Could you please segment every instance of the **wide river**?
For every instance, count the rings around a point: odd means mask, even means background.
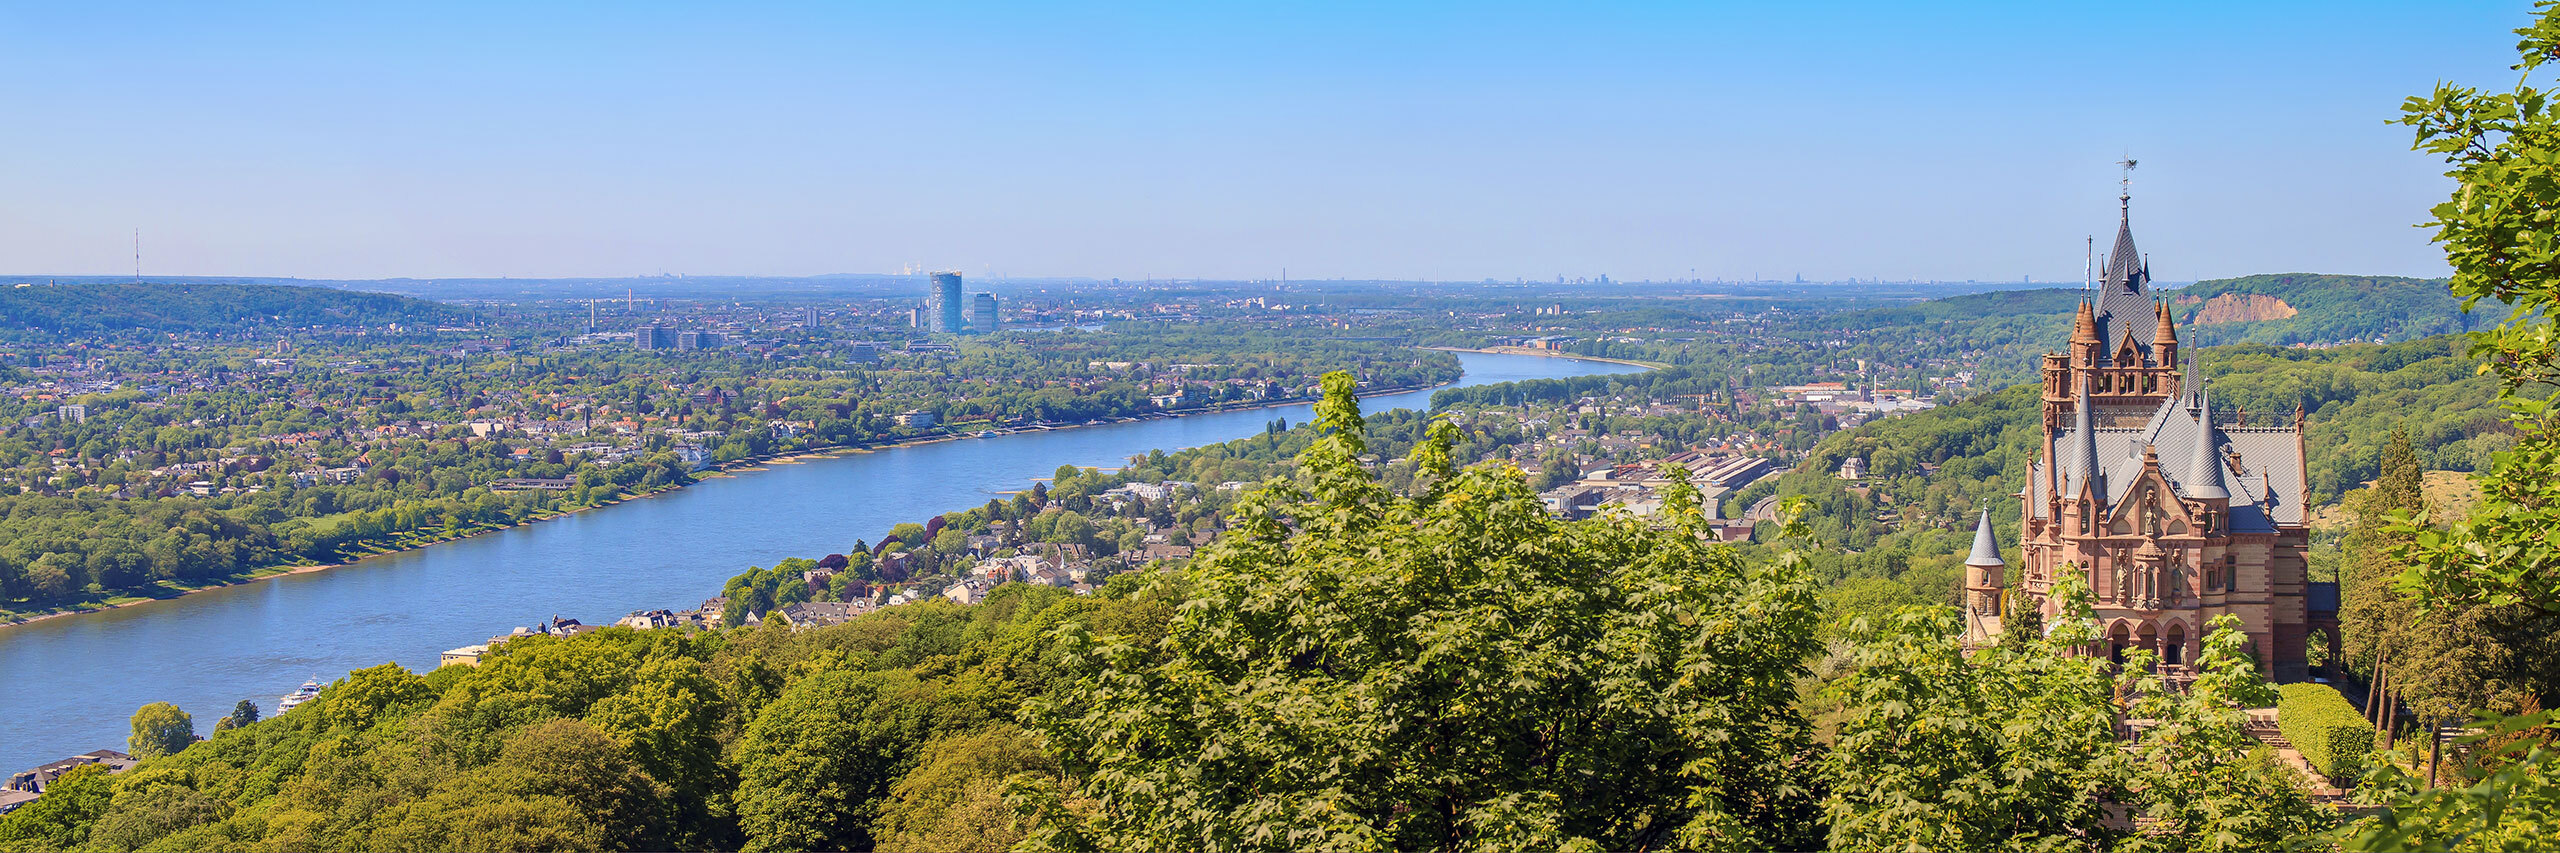
[[[843,551],[858,539],[875,540],[896,524],[972,507],[1049,475],[1061,464],[1110,468],[1151,450],[1201,446],[1256,434],[1274,417],[1306,422],[1311,407],[1298,405],[953,441],[780,464],[626,503],[318,572],[280,577],[129,607],[0,629],[0,775],[92,749],[123,749],[134,709],[153,701],[171,701],[193,714],[201,734],[243,697],[272,713],[277,697],[310,678],[331,681],[354,669],[394,660],[417,672],[437,666],[439,653],[557,615],[603,624],[644,608],[694,608],[747,566]],[[1640,370],[1632,366],[1561,358],[1463,353],[1460,386]],[[1363,411],[1427,407],[1430,390],[1364,399]]]

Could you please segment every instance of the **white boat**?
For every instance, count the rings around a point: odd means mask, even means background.
[[[323,686],[315,679],[307,681],[295,691],[280,698],[276,714],[280,715],[318,696]]]

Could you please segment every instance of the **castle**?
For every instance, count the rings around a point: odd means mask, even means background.
[[[2335,585],[2307,583],[2307,488],[2301,411],[2271,416],[2214,411],[2208,390],[2180,351],[2173,311],[2151,293],[2148,263],[2136,252],[2129,225],[2129,198],[2120,198],[2120,229],[2095,293],[2081,300],[2066,352],[2046,354],[2042,363],[2042,453],[2018,496],[2023,503],[2019,583],[2006,593],[2024,597],[2003,607],[2006,571],[1986,512],[1979,524],[1964,593],[1969,639],[1980,644],[1997,639],[2004,611],[2037,607],[2051,624],[2058,605],[2048,597],[2058,578],[2076,574],[2092,591],[2101,640],[2089,652],[2119,659],[2128,648],[2151,648],[2173,672],[2192,666],[2209,619],[2237,614],[2263,669],[2282,681],[2308,677],[2307,643],[2315,632],[2335,647]]]

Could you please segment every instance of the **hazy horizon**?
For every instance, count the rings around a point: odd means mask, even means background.
[[[1953,281],[2068,286],[2081,278],[2084,235],[2106,244],[2116,223],[2117,158],[2132,155],[2134,232],[2163,280],[2301,271],[2438,277],[2445,264],[2415,223],[2446,191],[2440,169],[2387,120],[2451,68],[2466,85],[2500,86],[2525,3],[1928,7],[1841,3],[1773,8],[1628,4],[1541,11],[1513,6],[1054,9],[1020,6],[674,8],[39,6],[0,6],[0,47],[15,59],[4,89],[21,121],[0,146],[0,266],[27,276],[129,275],[138,227],[144,275],[338,280],[884,274],[912,265],[990,278],[1357,279],[1455,282],[1567,278]]]

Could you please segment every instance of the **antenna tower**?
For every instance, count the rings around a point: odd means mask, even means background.
[[[133,234],[134,264],[134,279],[136,283],[140,283],[142,279],[141,274],[141,254],[139,246],[139,231],[137,227]]]

